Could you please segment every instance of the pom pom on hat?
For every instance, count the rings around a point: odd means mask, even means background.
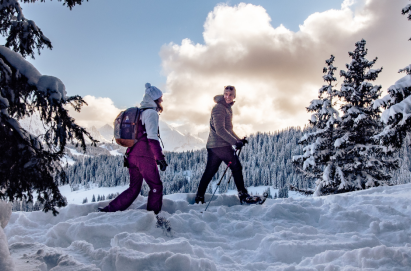
[[[153,100],[155,100],[159,99],[163,95],[162,91],[157,88],[158,87],[153,86],[152,87],[150,83],[146,83],[145,86],[146,87],[145,94],[150,96]]]

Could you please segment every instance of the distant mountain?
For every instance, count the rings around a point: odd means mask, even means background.
[[[98,129],[98,130],[103,137],[111,142],[113,139],[114,132],[114,128],[111,125],[107,124]]]
[[[40,119],[40,116],[38,112],[35,112],[32,116],[23,118],[24,119],[19,120],[20,125],[26,130],[30,133],[36,136],[38,136],[46,133],[47,126],[44,126]]]
[[[111,141],[105,138],[96,127],[92,126],[91,128],[86,128],[86,130],[90,133],[93,138],[99,141],[101,142],[99,143],[107,143],[111,142]],[[90,141],[87,137],[85,138],[87,142],[91,142]]]
[[[178,152],[192,150],[197,150],[205,147],[205,141],[198,137],[190,135],[186,135],[164,122],[160,120],[160,135],[162,140],[164,144],[164,149],[167,151],[176,151]],[[98,130],[101,135],[107,140],[112,141],[114,132],[114,128],[108,124],[106,124]]]
[[[164,149],[168,151],[174,151],[179,152],[191,150],[197,150],[205,148],[206,142],[202,139],[198,137],[188,134],[186,135],[182,133],[175,128],[171,126],[164,122],[160,121],[160,135],[162,140],[164,144]]]
[[[191,150],[197,150],[205,148],[206,142],[205,140],[199,137],[192,135],[188,134],[184,134],[173,127],[162,121],[160,121],[160,135],[162,140],[164,144],[164,150],[169,151],[174,151],[179,152]],[[46,129],[40,120],[38,113],[34,113],[32,117],[28,117],[23,119],[19,121],[21,126],[32,134],[37,136],[45,133]],[[100,141],[100,143],[111,143],[113,138],[114,129],[111,125],[107,124],[98,129],[93,126],[85,129],[92,135],[92,137]],[[86,136],[86,142],[90,142]]]

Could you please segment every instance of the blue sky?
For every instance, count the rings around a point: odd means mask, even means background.
[[[33,4],[22,4],[24,15],[29,19],[34,20],[53,44],[53,50],[46,49],[32,62],[41,73],[56,76],[64,82],[69,95],[88,95],[111,98],[117,108],[125,108],[133,105],[142,97],[146,81],[165,89],[166,77],[162,74],[161,59],[158,54],[162,46],[171,42],[180,44],[183,39],[188,38],[196,43],[203,43],[203,26],[208,13],[219,3],[226,3],[231,6],[236,5],[242,1],[231,1],[225,2],[210,0],[204,1],[182,0],[158,0],[154,1],[128,0],[90,0],[70,11],[67,7],[63,7],[61,2],[55,1],[37,2]],[[246,2],[264,7],[272,20],[271,24],[276,27],[281,24],[293,31],[298,31],[299,27],[310,14],[341,7],[342,0],[262,0]],[[136,94],[137,98],[129,97]]]

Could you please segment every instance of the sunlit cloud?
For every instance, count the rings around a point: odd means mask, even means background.
[[[409,2],[402,0],[344,0],[340,10],[330,10],[310,15],[300,27],[299,32],[292,32],[281,25],[276,27],[271,25],[271,18],[263,7],[250,4],[241,4],[234,6],[223,4],[217,6],[208,14],[204,26],[204,44],[194,44],[190,39],[185,39],[179,44],[171,43],[163,47],[160,53],[164,73],[167,77],[165,103],[166,110],[162,116],[164,120],[191,127],[193,134],[207,129],[214,96],[222,93],[225,85],[235,85],[237,89],[236,103],[233,108],[235,129],[243,135],[260,131],[274,131],[288,127],[307,124],[309,117],[305,109],[311,100],[317,97],[318,90],[322,84],[322,68],[332,53],[336,56],[336,66],[340,69],[345,69],[345,63],[349,62],[348,51],[354,50],[354,44],[363,38],[367,40],[369,51],[368,58],[380,57],[375,67],[385,67],[378,81],[385,89],[401,76],[396,73],[398,69],[408,64],[409,48],[411,44],[407,42],[411,26],[405,17],[400,15],[401,8]],[[343,80],[338,77],[340,84]]]
[[[120,113],[121,109],[116,107],[113,102],[110,98],[95,97],[88,95],[82,98],[87,102],[88,106],[83,106],[80,113],[76,112],[72,107],[68,107],[70,114],[75,120],[76,123],[82,126],[89,128],[93,126],[98,129],[106,124],[113,126],[113,122],[116,116]]]

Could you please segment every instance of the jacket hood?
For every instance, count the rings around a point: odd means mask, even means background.
[[[141,103],[140,104],[140,108],[144,109],[145,108],[157,108],[157,104],[155,102],[150,96],[151,95],[145,94]]]
[[[217,103],[219,103],[227,107],[231,107],[235,102],[236,101],[231,102],[233,103],[227,104],[224,98],[224,95],[216,95],[214,98],[214,102]]]

